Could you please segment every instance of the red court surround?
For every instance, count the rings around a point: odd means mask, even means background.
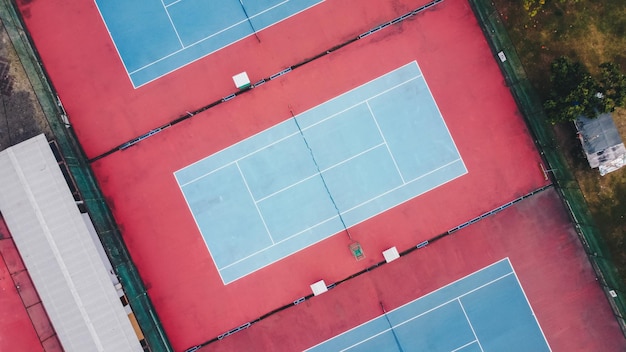
[[[394,245],[401,251],[546,184],[539,166],[540,158],[472,12],[466,0],[446,0],[432,9],[356,42],[162,132],[126,150],[112,154],[92,165],[171,342],[177,351],[199,344],[310,293],[309,285],[323,278],[329,285],[382,260],[382,251]],[[288,118],[321,103],[416,59],[468,169],[468,174],[351,228],[351,235],[362,244],[366,259],[356,262],[347,248],[350,242],[345,234],[338,234],[224,287],[174,178],[173,172]],[[380,314],[379,299],[389,310],[505,257],[509,256],[553,351],[613,351],[626,349],[626,344],[554,192],[548,190],[492,218],[483,221],[382,268],[349,281],[320,296],[268,318],[246,330],[208,346],[206,350],[301,350]],[[236,91],[230,76],[245,70],[254,82],[341,43],[377,25],[424,4],[425,0],[329,0],[260,33],[261,44],[253,36],[140,88],[133,89],[92,0],[21,1],[19,7],[87,156],[93,157],[184,114]]]

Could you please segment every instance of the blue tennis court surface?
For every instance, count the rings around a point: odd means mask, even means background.
[[[537,321],[510,262],[507,258],[372,320],[311,348],[306,351],[413,351],[436,352],[440,351],[479,352],[517,352],[539,352],[551,350]]]
[[[343,230],[343,223],[350,227],[460,176],[467,172],[463,162],[416,62],[404,66],[176,172],[175,176],[224,282],[228,283]]]
[[[95,0],[97,6],[132,82],[135,87],[140,86],[248,36],[254,33],[253,27],[257,32],[319,3],[324,0],[149,0]]]

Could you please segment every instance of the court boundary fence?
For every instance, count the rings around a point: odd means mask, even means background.
[[[173,350],[137,270],[131,259],[118,227],[101,192],[83,151],[68,121],[66,113],[51,83],[39,56],[27,31],[17,7],[16,0],[0,0],[0,18],[7,32],[49,124],[65,162],[78,189],[79,196],[86,208],[100,240],[120,282],[145,339],[144,350],[154,352],[169,352]]]
[[[608,248],[595,224],[583,194],[563,154],[558,147],[552,127],[548,122],[540,98],[531,84],[497,10],[492,0],[468,0],[505,79],[505,83],[509,88],[529,128],[543,159],[547,166],[544,170],[553,183],[576,230],[579,239],[595,272],[596,277],[604,292],[623,333],[626,337],[626,289],[611,258]]]

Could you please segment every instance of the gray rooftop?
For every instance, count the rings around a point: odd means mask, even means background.
[[[581,135],[584,150],[588,154],[592,154],[603,151],[609,148],[623,143],[621,138],[610,113],[604,113],[593,119],[591,119],[581,116],[575,122],[577,129]]]
[[[64,349],[68,351],[110,351],[121,352],[142,351],[137,337],[105,267],[54,156],[44,136],[40,135],[0,152],[0,209],[11,232],[25,264]]]

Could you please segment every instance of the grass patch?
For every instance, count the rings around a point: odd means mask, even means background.
[[[550,63],[556,58],[564,55],[584,63],[592,73],[597,73],[599,63],[610,61],[620,64],[622,71],[626,73],[626,0],[586,0],[575,3],[562,3],[557,0],[548,0],[543,9],[532,19],[524,10],[520,0],[494,0],[494,1],[532,84],[545,101],[549,91]],[[626,283],[626,167],[602,177],[597,170],[589,168],[572,124],[554,126],[559,145],[564,152],[589,205],[595,221],[611,251],[612,257],[623,281]],[[614,119],[623,139],[626,135],[626,109],[620,109],[614,113]]]

